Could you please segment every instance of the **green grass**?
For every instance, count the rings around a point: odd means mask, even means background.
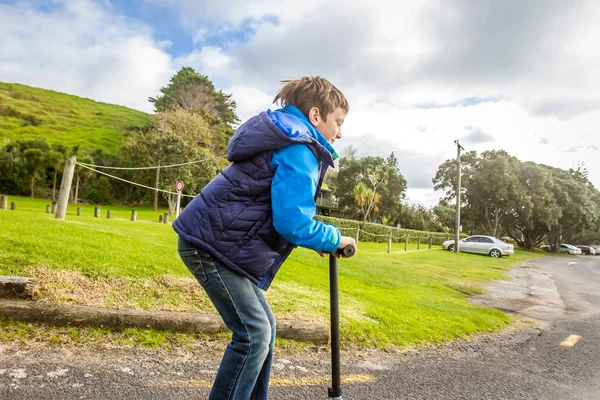
[[[139,223],[129,221],[130,209],[110,207],[114,217],[107,221],[104,207],[102,218],[92,218],[92,207],[84,207],[83,217],[75,217],[75,206],[70,206],[65,222],[55,221],[51,215],[45,213],[46,201],[12,197],[9,201],[16,201],[17,211],[0,210],[0,275],[32,274],[39,277],[42,288],[38,295],[54,301],[158,309],[187,310],[213,312],[212,305],[178,258],[176,251],[176,235],[169,225],[156,222],[159,214],[149,210],[140,210]],[[468,296],[482,292],[485,282],[506,278],[505,272],[519,261],[540,256],[539,254],[517,251],[514,257],[498,259],[478,255],[456,254],[422,245],[419,252],[411,242],[411,251],[404,252],[404,243],[394,243],[392,254],[387,254],[387,243],[368,243],[360,242],[358,256],[340,261],[339,272],[341,329],[344,342],[364,347],[402,347],[449,341],[482,332],[498,331],[512,322],[510,317],[494,309],[475,307],[467,301]],[[275,314],[280,318],[294,318],[327,322],[329,313],[328,261],[309,250],[297,249],[280,271],[267,295]]]
[[[120,106],[95,101],[49,90],[35,88],[23,85],[0,82],[0,142],[44,138],[50,143],[59,143],[69,147],[78,145],[81,149],[95,150],[100,149],[109,154],[114,154],[119,148],[126,133],[148,126],[150,122],[150,115],[139,111]]]

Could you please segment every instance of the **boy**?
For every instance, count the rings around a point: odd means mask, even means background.
[[[348,245],[357,246],[353,238],[341,236],[338,229],[315,220],[315,197],[322,184],[327,169],[337,156],[331,144],[342,136],[340,128],[348,111],[348,102],[342,93],[326,79],[318,77],[305,77],[287,82],[273,100],[284,108],[271,112],[262,112],[239,127],[228,144],[228,158],[232,163],[211,181],[183,211],[172,226],[179,235],[178,251],[183,261],[205,290],[227,326],[232,332],[232,339],[223,356],[209,399],[216,400],[267,400],[275,332],[275,319],[264,295],[281,265],[296,246],[310,248],[324,256]]]

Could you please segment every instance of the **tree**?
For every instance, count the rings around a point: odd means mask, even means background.
[[[598,192],[591,184],[581,170],[574,170],[566,171],[551,167],[543,166],[543,168],[551,174],[554,182],[553,190],[554,196],[561,211],[558,222],[550,234],[550,239],[553,244],[565,243],[570,241],[585,231],[595,228],[600,214],[600,205],[598,201]]]
[[[187,67],[183,67],[171,78],[168,85],[160,89],[161,95],[155,98],[151,97],[149,99],[155,106],[155,111],[160,112],[169,110],[176,107],[192,112],[196,112],[200,111],[203,115],[221,120],[226,124],[231,127],[239,123],[239,119],[236,114],[236,104],[231,95],[216,90],[213,84],[207,76],[197,73],[193,68]]]
[[[65,155],[59,152],[54,150],[50,150],[46,155],[44,160],[46,168],[49,168],[53,170],[53,182],[51,198],[53,202],[56,200],[56,185],[58,172],[64,165],[65,159]]]
[[[75,167],[74,175],[75,187],[72,193],[72,204],[78,204],[79,200],[79,193],[81,184],[92,179],[95,173],[91,170],[80,166]],[[91,156],[87,155],[83,155],[78,158],[78,162],[89,164],[95,163]]]
[[[216,175],[217,171],[222,165],[211,150],[215,148],[214,144],[217,139],[215,135],[201,115],[187,112],[178,108],[161,112],[153,118],[153,129],[146,131],[141,131],[133,134],[127,139],[123,152],[124,158],[129,158],[134,165],[147,166],[163,166],[154,170],[142,170],[137,172],[135,182],[152,184],[153,179],[157,188],[164,191],[173,192],[176,181],[180,179],[185,183],[185,193],[195,194],[211,179]],[[168,201],[169,211],[172,215],[176,205],[176,195],[162,192],[162,196]],[[166,168],[164,166],[187,163],[200,160],[202,162]]]
[[[501,237],[501,229],[506,216],[514,210],[523,200],[523,192],[519,190],[518,168],[519,162],[516,158],[509,156],[505,151],[487,151],[468,169],[465,175],[465,183],[468,193],[468,211],[471,215],[471,221],[484,228],[484,232],[495,237]]]
[[[364,182],[359,182],[353,190],[354,199],[360,211],[360,213],[363,217],[363,224],[365,223],[371,210],[375,209],[377,211],[377,206],[381,201],[381,195],[372,189],[366,186]]]
[[[331,183],[340,208],[350,211],[364,219],[374,212],[395,220],[399,212],[399,205],[406,189],[406,181],[392,159],[385,160],[381,157],[372,157],[356,158],[352,156],[340,158],[338,171]],[[372,188],[371,196],[374,200],[375,193],[379,194],[380,203],[375,211],[375,204],[372,204],[369,211],[358,206],[355,198],[354,189],[361,182],[368,188]]]
[[[44,153],[41,149],[37,148],[31,148],[23,151],[24,159],[24,166],[26,171],[29,178],[30,197],[33,198],[34,196],[34,192],[35,180],[38,179],[43,170],[44,157]]]
[[[456,210],[455,206],[451,205],[444,201],[439,201],[438,205],[434,206],[432,211],[435,217],[438,222],[445,230],[449,231],[455,229],[456,214]]]

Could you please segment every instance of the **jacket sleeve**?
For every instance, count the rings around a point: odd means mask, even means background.
[[[319,175],[317,158],[305,144],[292,144],[272,153],[271,165],[275,171],[271,186],[273,219],[274,229],[286,240],[298,246],[325,252],[333,252],[338,248],[341,241],[340,231],[334,226],[325,224],[314,219],[316,208],[314,197],[316,193]]]

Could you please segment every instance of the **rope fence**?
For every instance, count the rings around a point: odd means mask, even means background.
[[[154,191],[175,195],[177,195],[177,192],[173,192],[166,190],[160,189],[135,182],[124,179],[95,169],[90,167],[86,164],[78,162],[75,162],[75,164],[95,172],[127,183]],[[186,197],[193,198],[196,196],[184,194],[182,192],[181,196]]]
[[[383,234],[370,232],[358,226],[356,227],[337,227],[343,234],[349,236],[351,231],[357,243],[361,241],[366,242],[375,242],[388,243],[388,253],[392,253],[392,243],[404,243],[404,251],[408,251],[409,242],[417,242],[417,250],[421,250],[421,245],[426,244],[430,250],[433,245],[441,245],[441,242],[451,239],[448,234],[422,234],[424,233],[412,235],[408,232],[404,235],[394,236],[394,232]]]

